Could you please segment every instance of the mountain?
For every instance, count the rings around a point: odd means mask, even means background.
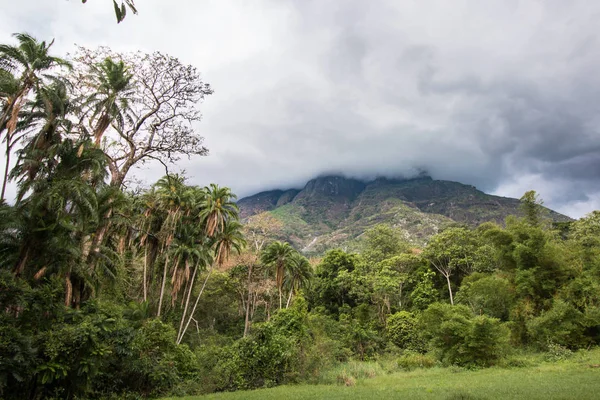
[[[303,189],[275,190],[262,192],[239,200],[238,204],[242,219],[261,212],[269,212],[284,224],[279,239],[287,240],[307,254],[318,254],[332,247],[354,248],[360,235],[366,230],[379,223],[388,223],[398,229],[407,241],[421,246],[430,237],[445,227],[458,223],[475,227],[483,222],[492,221],[502,224],[508,215],[521,215],[519,200],[486,194],[472,186],[450,181],[434,180],[428,176],[409,179],[394,179],[380,178],[366,182],[340,176],[322,176],[309,181]],[[545,208],[548,218],[557,222],[571,221],[569,217]]]

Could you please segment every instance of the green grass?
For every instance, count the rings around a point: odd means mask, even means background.
[[[236,400],[240,399],[257,400],[283,399],[287,400],[300,399],[363,399],[367,400],[392,399],[444,399],[448,400],[515,399],[537,400],[548,399],[576,399],[580,400],[600,398],[600,367],[600,350],[578,353],[568,360],[552,363],[546,362],[533,366],[518,368],[492,368],[471,371],[457,368],[434,368],[425,370],[421,369],[410,372],[398,372],[386,375],[383,370],[377,369],[375,377],[364,377],[347,381],[352,386],[336,385],[299,385],[230,393],[224,393],[195,397],[186,397],[185,400]]]

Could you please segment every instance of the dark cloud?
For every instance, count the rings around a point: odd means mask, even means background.
[[[600,48],[597,25],[600,3],[585,1],[520,1],[514,0],[449,2],[445,0],[406,1],[276,0],[200,2],[179,0],[176,7],[162,0],[149,0],[140,5],[140,14],[117,26],[107,5],[58,0],[25,0],[18,2],[3,0],[0,33],[6,42],[11,31],[27,30],[41,37],[54,36],[64,52],[75,42],[90,46],[105,44],[120,50],[136,49],[165,51],[197,66],[216,91],[203,105],[204,120],[198,127],[212,153],[209,157],[182,163],[194,183],[203,184],[213,181],[232,186],[241,196],[276,187],[298,187],[312,177],[329,171],[356,177],[411,175],[424,168],[436,178],[461,181],[498,194],[519,197],[525,190],[537,189],[548,205],[575,217],[600,207]],[[158,167],[138,172],[152,180],[160,171]]]

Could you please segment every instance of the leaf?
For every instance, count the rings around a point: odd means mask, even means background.
[[[134,14],[137,14],[138,12],[136,8],[133,0],[125,0],[126,2],[126,3]]]
[[[115,13],[117,20],[118,24],[119,23],[124,19],[124,15],[122,13],[121,9],[117,3],[116,0],[113,0],[113,2]]]

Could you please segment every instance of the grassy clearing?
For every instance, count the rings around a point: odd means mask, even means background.
[[[537,359],[522,359],[517,364],[538,364],[520,368],[493,368],[471,371],[458,368],[442,368],[420,369],[410,372],[385,373],[386,368],[372,364],[365,366],[354,363],[338,367],[329,374],[327,381],[336,380],[338,384],[283,386],[275,388],[184,398],[188,400],[232,400],[245,399],[252,400],[287,399],[364,399],[368,400],[389,399],[441,399],[448,400],[525,399],[529,400],[544,399],[598,399],[600,391],[600,350],[576,353],[571,359],[555,362],[541,362]]]

